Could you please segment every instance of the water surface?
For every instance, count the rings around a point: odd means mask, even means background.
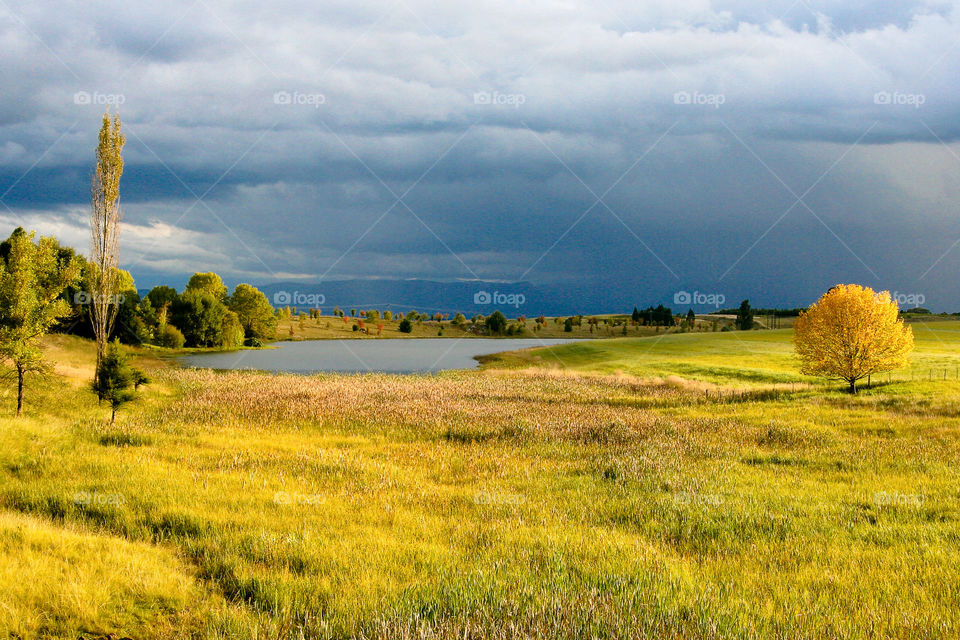
[[[180,359],[186,366],[219,369],[252,369],[276,372],[303,373],[328,372],[352,373],[359,372],[411,373],[474,368],[479,364],[473,357],[513,350],[562,344],[575,341],[571,339],[546,339],[419,338],[415,339],[375,339],[295,341],[274,343],[270,349],[188,355]]]

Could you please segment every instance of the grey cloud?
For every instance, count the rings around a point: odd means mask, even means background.
[[[525,272],[544,281],[578,281],[655,296],[678,284],[715,283],[745,251],[749,252],[724,279],[731,289],[787,299],[792,288],[807,293],[839,277],[931,287],[948,307],[960,294],[949,278],[957,205],[960,52],[957,3],[675,2],[532,5],[507,1],[468,5],[427,3],[221,3],[65,5],[13,2],[0,11],[0,42],[6,58],[0,74],[0,192],[15,215],[38,225],[85,204],[93,146],[104,100],[119,96],[128,138],[124,201],[134,249],[143,250],[143,235],[163,229],[180,242],[162,242],[135,268],[150,278],[201,267],[265,282],[279,274],[358,276],[516,278]],[[819,178],[811,192],[778,225],[767,229]],[[402,204],[384,213],[421,176]],[[88,104],[75,103],[78,91],[92,96]],[[921,275],[944,252],[946,256],[921,280]],[[581,217],[618,178],[600,204]]]

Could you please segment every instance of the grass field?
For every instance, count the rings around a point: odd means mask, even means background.
[[[135,638],[529,638],[950,638],[960,636],[960,380],[919,374],[960,365],[960,324],[918,325],[914,370],[850,397],[831,384],[796,375],[787,331],[687,334],[587,342],[491,358],[482,370],[427,376],[345,375],[292,376],[183,370],[144,352],[140,360],[155,379],[135,405],[124,409],[113,427],[86,387],[93,366],[90,344],[62,336],[49,343],[58,374],[29,385],[25,418],[0,418],[0,636],[13,638],[129,636]],[[12,390],[7,388],[0,404],[4,417],[13,414]]]
[[[568,344],[530,352],[499,354],[483,358],[487,366],[516,368],[533,365],[596,373],[614,374],[621,373],[645,377],[675,376],[725,385],[743,386],[779,383],[817,383],[817,379],[800,376],[793,354],[792,331],[787,329],[765,331],[706,333],[664,333],[645,340],[616,339]],[[910,367],[879,376],[877,383],[888,381],[959,380],[960,374],[960,321],[912,321],[917,350],[912,356]]]

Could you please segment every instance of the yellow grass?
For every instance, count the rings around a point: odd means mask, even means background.
[[[30,385],[26,419],[0,418],[0,635],[75,638],[83,634],[217,638],[580,638],[952,638],[960,634],[960,548],[957,544],[960,513],[960,381],[903,381],[850,396],[815,381],[776,381],[724,384],[726,374],[694,379],[680,373],[694,359],[677,341],[666,352],[683,366],[655,377],[640,374],[649,363],[578,371],[529,366],[424,376],[348,375],[293,376],[168,369],[150,355],[155,381],[112,428],[81,381],[56,378]],[[69,365],[83,370],[88,345],[68,339],[51,347]],[[703,357],[701,370],[725,371],[738,351],[724,342]],[[948,333],[920,346],[918,357],[946,363]],[[628,358],[611,342],[600,351],[615,361]],[[7,395],[0,407],[9,416],[12,399]],[[769,366],[781,360],[774,345]]]

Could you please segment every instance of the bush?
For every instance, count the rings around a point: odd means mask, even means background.
[[[259,348],[263,347],[263,341],[256,337],[249,337],[244,342],[244,346],[250,347]]]
[[[412,332],[412,323],[408,318],[404,318],[399,325],[399,331],[403,333],[407,333],[408,334]]]
[[[491,335],[502,335],[505,331],[507,327],[507,320],[503,313],[498,310],[495,311],[486,319],[485,324]]]
[[[179,349],[183,347],[185,343],[185,337],[176,327],[170,324],[164,324],[159,327],[156,333],[156,344],[159,346],[174,349]]]

